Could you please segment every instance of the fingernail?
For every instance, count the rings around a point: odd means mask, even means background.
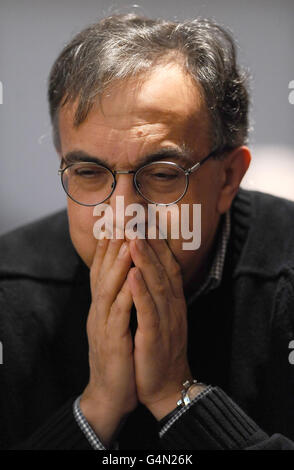
[[[140,269],[137,269],[135,272],[135,277],[137,280],[141,280],[142,279],[142,275],[141,274]]]
[[[136,241],[136,245],[139,250],[142,251],[144,250],[144,241],[141,239],[137,239]]]
[[[121,247],[120,248],[118,255],[118,258],[120,258],[124,257],[125,253],[126,254],[128,247],[127,243],[123,243]]]

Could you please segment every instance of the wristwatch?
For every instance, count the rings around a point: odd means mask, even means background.
[[[182,398],[177,401],[177,407],[173,410],[170,413],[160,420],[160,426],[162,427],[171,419],[176,416],[179,410],[190,404],[193,399],[200,393],[208,387],[208,385],[193,379],[192,381],[188,380],[183,383],[184,388],[181,392]],[[201,391],[199,392],[200,387]],[[195,393],[196,391],[197,389],[197,393]]]
[[[199,388],[203,389],[204,390],[207,386],[207,385],[194,379],[192,381],[188,380],[183,383],[184,388],[181,392],[182,398],[177,401],[177,406],[179,407],[183,407],[189,405],[193,399],[199,392]],[[195,392],[197,388],[198,393],[196,395]]]

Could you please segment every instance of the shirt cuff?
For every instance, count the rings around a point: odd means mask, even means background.
[[[73,408],[73,413],[76,421],[81,430],[84,434],[92,448],[95,450],[106,450],[106,448],[101,442],[86,419],[82,412],[80,408],[80,400],[81,396],[80,396],[74,401]]]
[[[192,401],[187,410],[179,411],[180,414],[174,422],[173,418],[160,430],[161,444],[164,449],[183,450],[206,450],[243,449],[259,442],[267,438],[267,434],[263,432],[255,422],[242,411],[240,407],[219,388],[210,386],[198,395]]]

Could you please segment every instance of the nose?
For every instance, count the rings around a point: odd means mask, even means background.
[[[116,174],[116,185],[114,191],[110,197],[108,202],[112,209],[113,215],[113,219],[114,227],[116,227],[120,230],[124,230],[126,225],[128,221],[134,218],[134,215],[137,215],[135,211],[136,210],[135,206],[130,207],[131,213],[127,215],[127,207],[132,204],[137,204],[143,206],[144,211],[145,215],[144,219],[144,223],[146,223],[147,211],[145,208],[147,204],[145,200],[137,191],[133,182],[133,172],[128,174]],[[141,217],[142,220],[142,214]]]
[[[113,209],[115,209],[116,197],[119,196],[123,196],[125,205],[133,203],[144,203],[144,199],[137,191],[133,182],[134,178],[134,173],[125,173],[123,174],[116,174],[116,185],[114,190],[110,198],[109,197],[109,202]]]

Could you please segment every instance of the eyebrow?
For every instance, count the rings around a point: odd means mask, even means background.
[[[141,157],[137,160],[136,165],[136,169],[143,165],[149,163],[157,161],[168,158],[176,160],[178,163],[187,164],[194,164],[193,153],[184,145],[180,147],[164,147],[155,152]],[[64,156],[62,158],[66,164],[70,164],[80,162],[91,162],[103,165],[110,169],[109,163],[101,157],[91,155],[81,150],[74,150],[69,152]]]

